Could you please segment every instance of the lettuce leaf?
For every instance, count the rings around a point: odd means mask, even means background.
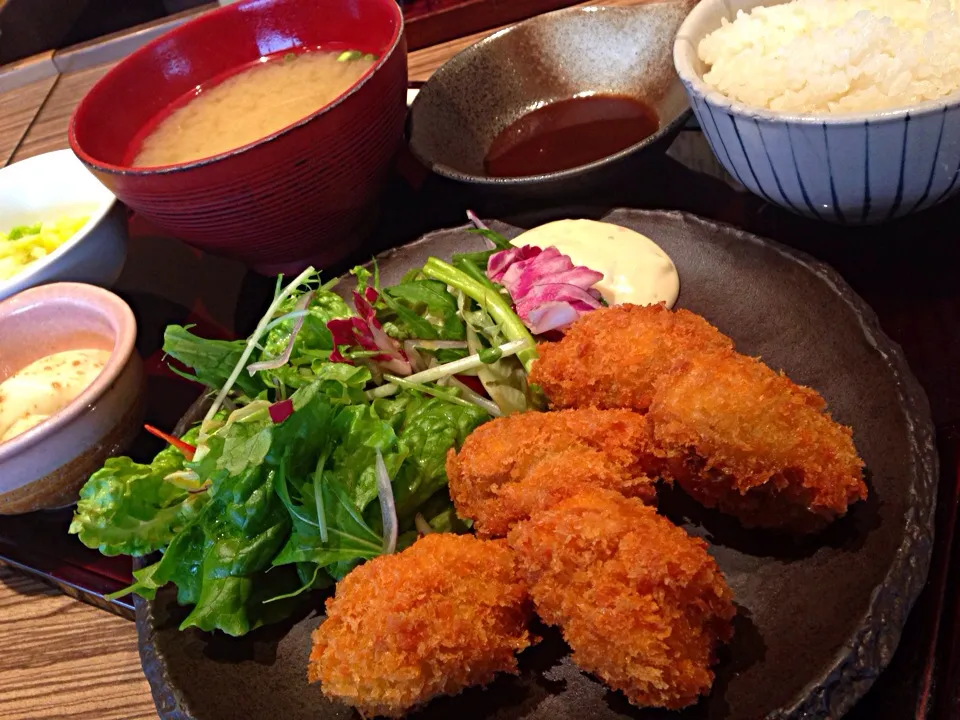
[[[188,327],[177,325],[169,325],[164,332],[163,352],[192,370],[194,374],[178,373],[189,379],[216,390],[223,386],[241,357],[246,344],[244,340],[226,341],[201,338],[191,333]],[[236,387],[249,397],[253,398],[265,389],[263,382],[244,373],[237,379]]]
[[[274,557],[287,541],[291,527],[290,518],[274,490],[274,472],[265,465],[250,467],[243,475],[226,477],[209,502],[191,525],[182,531],[169,546],[159,562],[135,572],[135,584],[118,594],[135,592],[149,599],[155,596],[157,589],[170,582],[177,584],[179,604],[195,606],[179,628],[196,627],[205,631],[220,630],[231,635],[242,635],[274,618],[283,608],[264,606],[265,599],[294,590],[300,584],[294,568],[287,572],[265,574]]]
[[[341,562],[372,558],[380,554],[382,549],[382,538],[363,519],[355,505],[350,501],[344,488],[335,481],[327,479],[321,486],[324,502],[324,511],[329,535],[327,542],[323,542],[318,530],[316,505],[304,505],[300,510],[305,519],[295,517],[293,523],[294,528],[288,541],[273,561],[273,565],[284,565],[292,563],[310,563],[323,568]]]
[[[251,399],[265,391],[281,384],[290,388],[300,388],[313,382],[316,368],[325,363],[333,347],[331,335],[326,326],[330,319],[350,316],[350,311],[342,297],[328,290],[319,289],[307,307],[303,323],[294,342],[289,361],[279,368],[261,371],[252,377],[245,371],[236,379],[236,388]],[[192,334],[187,326],[171,325],[165,329],[163,352],[191,369],[193,374],[179,373],[216,391],[222,387],[239,361],[246,345],[246,340],[225,341],[204,339]],[[251,362],[280,356],[286,347],[298,318],[292,317],[281,321],[267,333],[263,341],[263,350],[256,353]],[[277,318],[292,312],[301,294],[293,294],[284,301],[277,310]]]
[[[334,577],[340,577],[359,561],[377,556],[382,552],[383,543],[377,519],[374,528],[362,511],[378,497],[374,465],[377,450],[381,451],[389,470],[395,472],[402,459],[397,452],[397,436],[390,422],[382,417],[373,405],[363,404],[337,408],[327,405],[332,411],[320,416],[322,403],[312,403],[291,416],[278,431],[284,440],[275,444],[282,453],[278,463],[277,484],[279,494],[293,518],[293,531],[287,544],[274,560],[275,565],[308,563],[324,569]],[[371,514],[379,516],[379,505],[371,508]]]
[[[400,527],[410,526],[420,505],[446,486],[445,458],[450,447],[460,447],[467,434],[489,417],[482,409],[452,404],[439,399],[426,399],[416,393],[406,392],[395,398],[341,409],[326,429],[327,448],[319,451],[325,459],[321,472],[304,472],[310,465],[296,469],[293,461],[282,465],[282,485],[290,491],[285,500],[294,518],[293,531],[287,544],[275,559],[274,564],[310,563],[323,568],[336,579],[359,561],[381,554],[382,543],[374,464],[376,451],[380,450],[393,483]],[[322,539],[319,512],[323,512],[327,539]]]
[[[462,319],[458,316],[456,300],[447,290],[443,283],[427,279],[415,279],[385,289],[381,296],[384,303],[397,317],[390,319],[394,326],[404,331],[404,338],[456,340],[463,340],[465,336],[465,328]]]
[[[399,450],[404,459],[398,473],[392,476],[397,512],[401,525],[413,518],[421,504],[447,485],[445,466],[447,452],[452,448],[459,448],[470,433],[489,418],[488,414],[479,407],[453,404],[437,398],[429,399],[416,398],[408,403],[399,437]]]
[[[82,489],[69,532],[77,535],[83,544],[109,556],[121,554],[140,556],[165,548],[183,528],[190,524],[209,499],[206,493],[193,493],[165,479],[171,473],[184,469],[185,459],[179,450],[169,447],[160,452],[150,465],[139,464],[126,457],[108,459],[102,469],[94,473]],[[196,430],[185,435],[186,442],[195,442]]]
[[[299,388],[314,382],[317,369],[325,365],[330,352],[334,349],[332,336],[326,325],[331,319],[348,317],[351,313],[345,301],[336,293],[321,289],[316,292],[309,305],[301,327],[294,341],[288,362],[278,368],[260,371],[258,375],[266,386],[275,387],[281,384],[289,388]],[[269,331],[264,339],[261,359],[274,358],[283,354],[298,318],[288,318]],[[291,313],[300,296],[293,295],[281,304],[277,312],[278,317]]]

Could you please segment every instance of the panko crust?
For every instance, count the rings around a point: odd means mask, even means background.
[[[538,345],[539,359],[534,363],[529,382],[539,385],[554,408],[627,408],[644,413],[652,402],[655,382],[671,369],[677,360],[714,349],[732,349],[733,342],[702,317],[686,310],[671,311],[663,305],[643,306],[624,304],[588,312],[569,328],[561,341]]]
[[[438,695],[455,695],[467,686],[488,684],[498,672],[517,673],[516,654],[532,644],[527,627],[531,614],[530,600],[513,554],[504,541],[484,541],[468,535],[434,534],[423,537],[399,554],[377,557],[354,570],[338,583],[335,596],[326,602],[327,618],[314,632],[308,671],[309,682],[320,682],[323,693],[371,716],[398,717]]]
[[[634,705],[679,709],[695,703],[700,695],[709,692],[714,678],[712,667],[718,645],[732,638],[732,620],[735,614],[731,591],[704,541],[692,537],[640,501],[605,490],[590,490],[568,499],[516,526],[508,535],[530,587],[537,613],[547,623],[558,625],[573,652],[574,662],[624,694]]]
[[[826,411],[826,402],[815,390],[800,386],[755,359],[734,352],[732,341],[699,316],[684,310],[671,311],[662,306],[623,305],[594,311],[578,320],[559,343],[542,345],[531,375],[557,407],[623,407],[646,413],[652,438],[649,446],[660,459],[659,470],[664,480],[675,481],[699,503],[737,517],[746,526],[783,530],[799,534],[814,532],[846,513],[850,504],[868,497],[862,474],[863,463],[853,443],[851,429],[836,423]]]
[[[459,453],[449,451],[446,466],[451,496],[459,516],[471,519],[478,534],[483,537],[504,537],[512,525],[540,509],[545,509],[585,488],[604,487],[650,502],[655,501],[655,485],[660,463],[652,448],[650,432],[644,417],[627,410],[601,410],[588,408],[544,413],[529,412],[496,419],[478,428],[466,440]]]
[[[658,445],[668,458],[665,473],[702,505],[736,516],[745,526],[782,529],[797,533],[816,531],[846,512],[850,504],[868,497],[862,474],[863,463],[854,446],[851,429],[836,422],[825,411],[826,403],[816,391],[799,385],[755,359],[729,352],[705,354],[695,357],[661,378],[648,417]]]

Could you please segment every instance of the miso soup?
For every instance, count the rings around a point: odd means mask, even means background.
[[[144,138],[132,164],[139,167],[180,164],[230,151],[267,136],[314,113],[340,96],[364,75],[375,64],[375,57],[357,52],[314,51],[297,55],[267,58],[208,88],[200,88],[196,95],[168,115]]]

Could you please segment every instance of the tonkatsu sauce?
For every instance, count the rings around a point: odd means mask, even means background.
[[[485,158],[485,172],[492,177],[524,177],[560,171],[584,165],[614,154],[641,141],[659,130],[659,120],[655,111],[647,105],[630,97],[611,95],[591,95],[562,100],[541,107],[522,116],[507,127],[497,136]]]

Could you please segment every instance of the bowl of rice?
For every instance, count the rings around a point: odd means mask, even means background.
[[[876,224],[932,207],[960,191],[960,17],[957,0],[792,0],[778,3],[759,0],[703,0],[682,24],[674,43],[674,62],[700,124],[718,160],[739,182],[766,201],[811,218],[845,224]]]

